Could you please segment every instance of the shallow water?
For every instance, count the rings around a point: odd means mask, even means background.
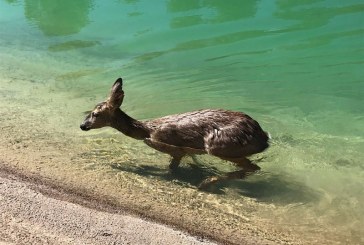
[[[93,159],[88,168],[103,172],[106,165],[111,175],[123,173],[124,181],[158,181],[168,184],[173,180],[172,190],[195,187],[204,175],[224,172],[232,167],[215,159],[201,156],[197,167],[187,158],[179,176],[173,178],[165,171],[168,157],[145,148],[142,144],[131,141],[111,130],[102,130],[86,134],[78,131],[78,125],[83,119],[83,113],[105,98],[113,81],[120,76],[124,77],[126,98],[122,109],[136,118],[145,119],[203,108],[222,108],[243,111],[255,118],[273,136],[271,148],[262,155],[261,172],[243,181],[236,181],[218,186],[215,191],[220,201],[216,206],[239,216],[241,198],[250,198],[256,204],[253,218],[277,227],[293,226],[299,237],[324,230],[335,234],[336,243],[361,243],[364,235],[361,228],[364,224],[364,115],[363,99],[364,95],[364,4],[360,1],[335,1],[313,0],[289,1],[217,1],[130,1],[67,0],[61,1],[31,0],[0,0],[1,95],[4,103],[26,103],[29,112],[42,114],[48,120],[41,120],[38,124],[66,135],[73,135],[82,147],[89,145],[94,149],[80,154],[78,161]],[[109,141],[110,137],[121,140],[125,143],[120,147]],[[28,94],[33,100],[28,101],[24,96],[28,90],[36,92]],[[6,115],[10,114],[3,105],[0,112]],[[13,81],[26,80],[20,87]],[[58,107],[53,101],[63,101]]]

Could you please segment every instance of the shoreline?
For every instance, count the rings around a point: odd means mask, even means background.
[[[0,234],[2,238],[0,243],[31,244],[124,244],[187,244],[212,245],[217,243],[196,234],[190,234],[175,228],[126,211],[106,200],[87,199],[87,194],[83,196],[60,187],[49,185],[40,179],[33,176],[30,177],[0,165],[0,181],[1,191],[0,207],[2,211],[0,226]]]

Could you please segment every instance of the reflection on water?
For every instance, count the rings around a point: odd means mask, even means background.
[[[245,18],[253,17],[256,12],[257,8],[257,0],[241,1],[236,0],[232,1],[228,4],[217,0],[213,1],[186,1],[170,0],[167,4],[168,10],[172,13],[177,13],[176,17],[172,18],[170,26],[173,28],[180,28],[192,26],[194,25],[205,24],[222,23],[232,21],[238,21]]]
[[[300,22],[291,27],[296,30],[318,28],[328,24],[333,18],[336,18],[342,15],[353,13],[359,13],[363,11],[364,5],[358,2],[358,4],[353,4],[349,6],[343,6],[337,5],[329,6],[321,5],[325,3],[325,0],[300,1],[290,1],[278,0],[277,3],[278,7],[278,11],[275,13],[276,17],[284,19],[293,20],[297,20]],[[314,6],[314,4],[319,4],[322,6]]]
[[[77,33],[90,22],[88,17],[89,13],[92,6],[92,0],[80,0],[76,1],[70,0],[55,1],[41,0],[24,0],[25,15],[28,20],[36,24],[43,33],[48,36],[61,36],[73,34]]]
[[[5,12],[0,17],[1,76],[9,83],[1,84],[0,94],[7,104],[23,101],[26,87],[18,88],[14,80],[31,81],[29,86],[46,87],[26,102],[30,112],[40,113],[36,128],[49,127],[59,134],[50,141],[56,143],[67,137],[77,142],[72,163],[87,166],[81,169],[100,174],[103,184],[121,177],[120,185],[151,193],[147,198],[157,197],[192,208],[192,201],[201,208],[210,205],[230,219],[248,215],[252,222],[304,238],[318,239],[323,237],[339,243],[361,243],[364,212],[363,173],[364,123],[363,110],[364,86],[363,75],[364,6],[359,0],[345,1],[312,0],[292,1],[233,1],[228,4],[222,1],[176,1],[119,0],[115,1],[88,0],[76,1],[22,1],[0,0],[0,6]],[[186,200],[177,193],[193,196],[198,183],[207,176],[223,173],[235,167],[210,157],[200,156],[194,160],[186,158],[178,172],[174,176],[167,171],[168,157],[131,141],[113,131],[103,130],[86,134],[77,130],[85,110],[105,98],[112,82],[119,76],[124,76],[126,98],[123,105],[125,111],[136,118],[145,119],[202,108],[224,108],[244,111],[256,118],[273,137],[270,149],[261,155],[261,172],[244,180],[221,183],[207,192],[196,194],[196,200]],[[12,123],[12,113],[3,111],[0,122]],[[44,138],[32,139],[40,145]],[[22,129],[26,132],[29,126],[27,121]],[[52,103],[57,97],[60,103]],[[109,138],[123,141],[117,143]]]

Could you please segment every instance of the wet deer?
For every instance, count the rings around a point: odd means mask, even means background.
[[[269,138],[267,133],[263,131],[258,122],[242,112],[237,112],[219,109],[208,109],[166,116],[161,118],[145,121],[140,121],[133,118],[128,115],[120,109],[124,98],[122,79],[118,78],[112,87],[109,98],[105,101],[98,104],[79,127],[84,131],[109,126],[116,129],[126,135],[138,140],[143,140],[145,144],[159,151],[170,155],[171,159],[169,167],[172,172],[176,170],[179,165],[182,158],[187,155],[204,154],[208,154],[236,164],[240,170],[227,173],[220,176],[213,176],[206,179],[199,185],[199,188],[204,188],[214,183],[224,180],[242,178],[255,172],[260,169],[257,165],[251,162],[247,157],[265,150],[269,145]]]

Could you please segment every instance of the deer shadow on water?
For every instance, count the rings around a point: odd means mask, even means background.
[[[226,194],[226,190],[228,189],[242,196],[253,198],[259,202],[279,204],[284,205],[298,203],[310,203],[320,200],[321,193],[294,179],[294,177],[282,174],[276,174],[260,171],[255,174],[239,180],[229,180],[216,183],[208,188],[200,191],[205,191],[213,194],[222,195]],[[135,165],[131,166],[120,163],[114,163],[110,165],[112,169],[120,171],[130,172],[145,177],[156,177],[164,181],[172,181],[177,185],[193,187],[197,188],[203,180],[211,176],[224,174],[212,165],[203,165],[199,163],[190,163],[181,165],[178,170],[171,173],[166,168],[145,164]]]

